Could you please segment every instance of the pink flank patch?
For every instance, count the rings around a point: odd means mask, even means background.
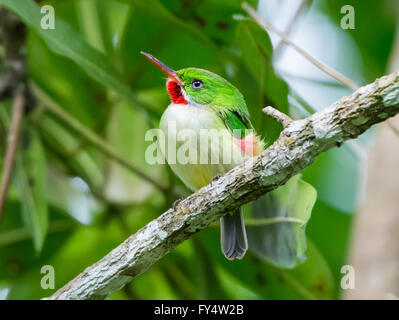
[[[182,93],[180,85],[176,82],[172,80],[168,80],[167,85],[167,89],[171,99],[174,104],[188,104],[188,103],[184,98],[183,94]]]
[[[248,134],[245,138],[241,139],[235,139],[236,143],[238,144],[241,149],[246,155],[253,156],[257,155],[262,149],[262,146],[257,136],[253,134]]]

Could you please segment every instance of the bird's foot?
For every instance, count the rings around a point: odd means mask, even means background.
[[[180,198],[176,200],[175,200],[172,205],[172,207],[174,210],[175,212],[177,208],[177,206],[183,199],[184,198]]]
[[[221,174],[219,174],[215,175],[212,179],[212,182],[218,181],[222,176]]]

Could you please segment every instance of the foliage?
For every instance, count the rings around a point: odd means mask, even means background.
[[[131,162],[142,172],[171,189],[185,190],[183,186],[166,165],[150,166],[143,160],[148,143],[143,140],[146,130],[157,126],[160,116],[169,102],[161,74],[145,61],[139,51],[150,52],[175,69],[191,66],[212,70],[231,81],[245,96],[255,128],[269,144],[277,137],[281,128],[275,121],[264,116],[261,110],[263,106],[271,105],[288,114],[297,108],[288,97],[290,90],[273,65],[273,50],[269,35],[253,21],[246,18],[241,8],[241,0],[206,0],[202,1],[168,0],[59,0],[40,2],[53,5],[56,13],[56,30],[40,29],[40,8],[33,0],[0,0],[0,5],[4,5],[19,15],[28,26],[27,52],[30,78],[38,98],[38,105],[27,115],[14,178],[10,190],[0,234],[0,289],[9,288],[8,299],[36,299],[51,295],[55,290],[43,290],[40,286],[42,265],[53,265],[56,273],[55,288],[61,287],[89,265],[97,261],[126,238],[171,206],[176,199],[170,192],[162,192],[91,144],[48,107],[60,107],[86,128],[111,144],[117,153]],[[358,192],[362,187],[354,178],[349,184],[346,177],[359,175],[359,160],[349,146],[325,154],[303,173],[304,180],[314,185],[319,195],[307,228],[308,249],[306,261],[294,268],[287,270],[274,267],[251,252],[241,261],[227,261],[220,251],[218,228],[210,227],[185,242],[146,273],[136,279],[126,288],[114,294],[110,299],[209,299],[330,299],[339,297],[340,269],[345,262],[352,219]],[[371,80],[383,74],[393,35],[393,21],[385,8],[390,1],[362,1],[358,20],[383,22],[349,31],[362,54],[365,78]],[[327,0],[321,5],[313,4],[316,10],[328,16],[332,24],[338,28],[340,21],[338,1]],[[0,150],[3,154],[10,113],[10,102],[0,104]],[[380,42],[376,46],[370,39],[370,34],[385,36],[372,36]],[[308,195],[311,203],[314,195],[311,191]],[[256,7],[258,1],[254,0],[249,3]],[[5,291],[0,291],[0,297],[5,297]]]

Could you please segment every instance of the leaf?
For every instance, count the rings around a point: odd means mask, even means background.
[[[174,300],[179,299],[179,297],[174,289],[169,282],[165,274],[158,268],[153,268],[149,271],[146,274],[137,278],[134,284],[135,290],[138,295],[144,299],[161,299]]]
[[[214,0],[188,1],[182,4],[177,1],[161,0],[162,4],[176,15],[180,19],[191,26],[195,27],[211,39],[217,45],[229,44],[232,40],[237,26],[237,21],[232,17],[236,14],[239,14],[243,12],[241,6],[243,0]],[[249,0],[250,5],[257,7],[258,3],[258,0]]]
[[[27,42],[28,61],[30,77],[38,87],[65,109],[73,116],[90,127],[94,126],[102,116],[105,111],[104,104],[108,101],[104,96],[104,90],[102,86],[96,85],[84,71],[76,64],[67,58],[59,55],[50,50],[42,38],[33,32],[30,32]],[[40,102],[43,102],[42,97],[35,92]],[[51,79],[58,79],[55,81],[49,81],[49,74],[51,74]],[[87,90],[89,85],[91,90]]]
[[[69,131],[48,115],[43,115],[38,124],[41,131],[40,132],[47,143],[58,153],[65,157],[64,164],[68,164],[72,169],[75,172],[81,177],[95,190],[100,189],[104,182],[104,178],[100,168],[87,149],[79,148],[81,144],[81,140],[77,138]]]
[[[96,262],[126,239],[123,230],[130,227],[125,224],[122,228],[119,219],[108,219],[106,225],[95,225],[78,228],[68,240],[66,244],[59,249],[56,255],[47,263],[53,265],[57,273],[55,287],[60,288],[71,279],[81,272],[88,266]],[[179,298],[170,284],[165,274],[163,274],[157,265],[148,271],[135,279],[133,283],[132,289],[137,296],[144,299],[175,299]],[[51,295],[51,291],[41,291],[42,297]],[[137,216],[138,211],[134,211],[132,215]]]
[[[211,70],[211,65],[217,65],[216,60],[220,64],[220,54],[214,44],[195,27],[179,19],[166,9],[157,1],[141,1],[135,1],[134,9],[127,24],[125,33],[121,41],[120,54],[122,61],[122,67],[124,76],[130,84],[131,83],[135,90],[152,88],[155,86],[162,87],[165,97],[165,80],[160,72],[150,64],[144,61],[142,56],[137,54],[141,50],[150,52],[176,70],[190,66],[195,66]],[[153,106],[158,108],[158,113],[160,116],[169,102],[167,99],[164,104]],[[144,27],[147,32],[142,32]],[[184,50],[181,49],[184,44]]]
[[[328,263],[337,284],[340,283],[342,277],[341,270],[342,266],[346,264],[349,251],[351,231],[353,225],[352,223],[355,217],[353,214],[348,214],[337,210],[333,207],[322,201],[318,200],[313,210],[312,219],[310,219],[307,229],[307,235],[317,244],[318,248],[322,251],[327,263]]]
[[[100,210],[101,206],[101,202],[96,201],[90,192],[89,186],[81,178],[77,177],[72,178],[53,168],[49,168],[48,177],[47,199],[49,203],[65,211],[70,216],[79,222],[87,225],[92,224],[96,215]],[[59,197],[60,193],[64,196]]]
[[[286,184],[260,198],[246,207],[245,211],[252,218],[250,226],[246,218],[249,248],[253,252],[260,258],[265,260],[281,268],[293,268],[299,263],[305,260],[306,243],[305,228],[308,221],[317,196],[316,190],[309,184],[301,180],[299,174],[289,180]]]
[[[353,213],[358,206],[358,196],[359,190],[362,186],[361,171],[361,158],[357,155],[345,144],[340,148],[332,149],[319,155],[313,164],[302,172],[304,179],[313,185],[318,191],[319,199],[339,210],[348,213]]]
[[[40,13],[40,7],[31,0],[0,0],[0,4],[5,6],[20,16],[23,21],[37,33],[40,37],[44,39],[49,47],[56,53],[67,57],[79,65],[94,79],[108,88],[113,90],[142,111],[144,115],[147,115],[147,111],[141,107],[136,98],[128,86],[119,80],[119,76],[114,68],[108,61],[107,57],[86,43],[82,37],[68,24],[61,19],[57,17],[55,29],[49,29],[45,30],[41,28],[40,23],[42,16]]]
[[[229,261],[222,254],[220,248],[220,236],[219,231],[215,228],[209,228],[198,233],[201,241],[209,256],[209,264],[210,268],[215,275],[212,284],[214,286],[224,281],[213,266],[217,264],[232,276],[236,278],[239,283],[244,284],[245,288],[257,295],[261,299],[330,299],[335,296],[336,288],[330,268],[323,256],[312,242],[308,238],[307,258],[305,262],[292,269],[282,269],[274,266],[262,260],[248,252],[242,260]],[[215,299],[225,299],[230,298],[229,293],[224,294],[211,298]],[[245,300],[245,295],[240,297]]]
[[[282,127],[272,119],[265,117],[262,111],[262,106],[271,105],[283,112],[288,114],[288,85],[275,73],[272,60],[273,54],[273,50],[270,39],[266,31],[259,26],[256,22],[248,19],[240,19],[231,51],[240,61],[242,65],[237,76],[238,86],[243,88],[256,131],[271,141],[278,137]]]
[[[334,283],[334,278],[330,269],[323,256],[311,241],[308,238],[307,260],[302,264],[290,270],[279,269],[269,265],[262,266],[256,265],[258,277],[263,277],[263,280],[266,284],[269,299],[281,299],[282,296],[285,299],[307,299],[311,300],[320,299],[331,299],[335,296],[336,287]]]
[[[221,286],[224,290],[230,299],[243,299],[254,300],[259,299],[259,296],[249,288],[246,284],[241,282],[238,278],[234,276],[221,267],[217,265],[215,267]]]
[[[40,279],[42,276],[39,271],[42,266],[49,263],[49,259],[60,250],[68,237],[77,224],[71,219],[65,219],[66,212],[60,212],[52,208],[48,208],[51,210],[48,231],[45,242],[39,256],[33,249],[30,231],[23,223],[20,215],[22,203],[12,200],[7,202],[2,223],[2,229],[0,235],[0,289],[3,284],[10,288],[9,299],[37,299],[43,297],[43,290],[40,286]],[[57,275],[59,275],[62,268],[58,268]]]
[[[15,177],[21,203],[21,210],[24,223],[29,229],[33,239],[34,248],[37,252],[41,251],[47,233],[48,219],[48,210],[46,198],[46,162],[43,147],[35,128],[29,127],[27,131],[22,132],[19,151],[16,158],[16,168]]]
[[[162,181],[161,173],[161,169],[166,169],[166,165],[162,166],[148,164],[145,158],[145,152],[149,142],[145,142],[145,134],[149,128],[143,118],[137,111],[132,109],[125,103],[122,102],[114,106],[111,116],[106,129],[107,140],[113,145],[116,151],[127,159],[130,159],[141,171],[146,173],[153,177],[158,181]],[[153,186],[111,159],[108,163],[108,167],[104,192],[106,198],[111,202],[127,205],[132,204],[142,203],[152,195],[154,190]]]
[[[384,74],[389,66],[391,51],[394,44],[397,25],[397,3],[389,0],[381,0],[377,2],[370,0],[362,1],[361,9],[357,10],[355,1],[349,1],[345,4],[352,4],[356,9],[355,21],[356,29],[349,29],[345,30],[355,41],[358,48],[358,55],[355,57],[363,62],[362,76],[366,77],[366,82],[374,81],[376,77],[379,77]],[[341,22],[342,18],[341,9],[344,3],[340,1],[314,1],[314,5],[313,9],[320,10],[323,14],[328,15],[331,22],[335,23],[337,28],[341,27]],[[351,64],[353,60],[347,57],[342,63]],[[348,74],[352,79],[360,74]],[[350,71],[350,67],[346,68],[343,66],[346,72]],[[373,34],[373,41],[370,41],[370,34]],[[359,29],[357,26],[363,26]]]
[[[191,37],[200,39],[204,43],[210,46],[215,46],[210,40],[205,33],[195,26],[191,24],[186,22],[186,19],[180,19],[177,17],[163,5],[160,1],[156,0],[149,0],[145,1],[137,0],[121,0],[130,4],[133,2],[136,8],[145,13],[145,15],[151,15],[154,22],[157,20],[163,20],[168,26],[168,27],[172,26],[176,28],[181,29],[188,33]],[[167,4],[171,3],[169,0]]]

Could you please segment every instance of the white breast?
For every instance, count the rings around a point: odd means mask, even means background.
[[[167,161],[177,176],[192,190],[196,190],[204,186],[210,182],[214,176],[225,173],[247,158],[242,152],[230,131],[225,126],[221,119],[213,112],[209,111],[206,107],[201,108],[196,106],[178,104],[178,105],[171,103],[161,118],[160,127],[166,137],[164,146],[160,146],[163,153]]]

